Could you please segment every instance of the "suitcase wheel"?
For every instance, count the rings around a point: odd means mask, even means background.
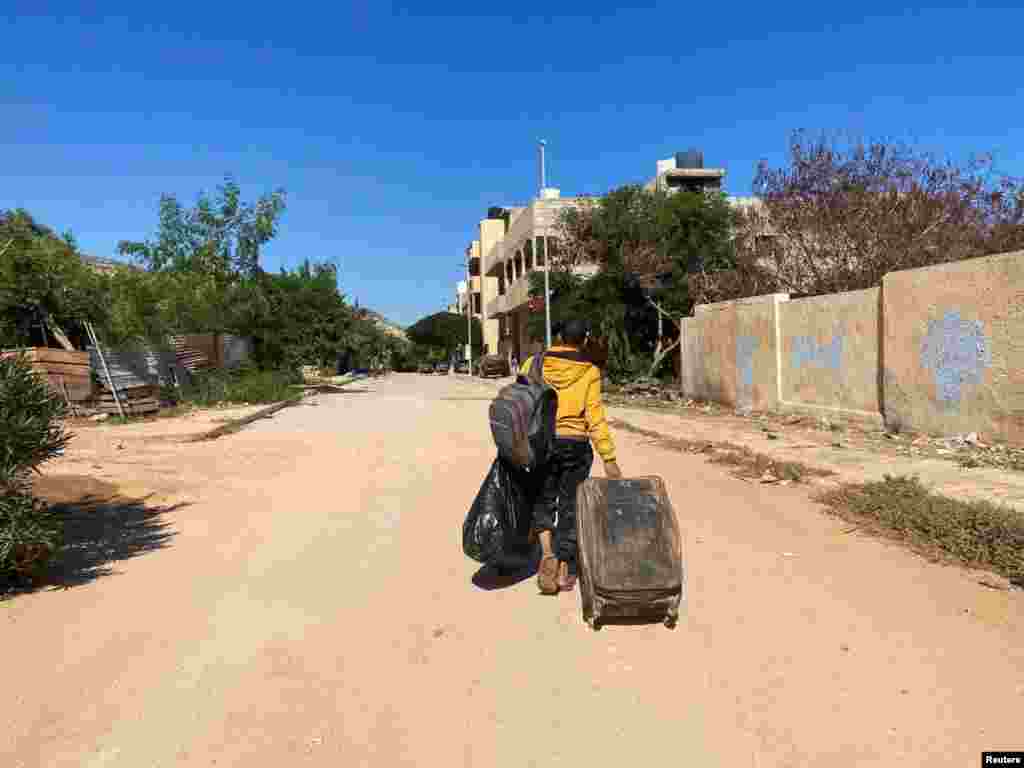
[[[663,622],[666,627],[670,629],[675,629],[678,621],[678,617],[674,615],[666,615]]]

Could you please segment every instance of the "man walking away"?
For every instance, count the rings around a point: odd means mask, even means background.
[[[562,344],[553,346],[544,357],[543,379],[556,390],[558,398],[555,441],[549,460],[538,473],[539,494],[534,509],[534,530],[538,532],[542,553],[538,576],[540,591],[546,595],[575,588],[577,547],[576,514],[576,491],[581,482],[589,476],[594,457],[591,441],[603,460],[606,478],[621,478],[601,396],[601,373],[584,355],[582,349],[588,335],[587,323],[573,319],[565,325],[561,335]],[[527,376],[532,362],[532,356],[523,363],[519,373]]]

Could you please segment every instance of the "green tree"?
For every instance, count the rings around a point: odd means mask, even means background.
[[[106,280],[83,263],[73,238],[69,234],[59,237],[50,229],[38,223],[24,210],[0,211],[0,318],[0,346],[29,346],[45,344],[40,326],[47,321],[72,336],[80,338],[84,336],[83,323],[88,320],[99,326],[105,325],[109,317],[110,299]]]
[[[657,341],[652,332],[657,327],[655,311],[648,301],[638,279],[621,268],[609,267],[588,278],[560,270],[550,273],[549,278],[552,288],[551,312],[553,331],[556,335],[559,327],[571,318],[585,319],[591,324],[596,338],[594,352],[613,381],[620,382],[651,371],[650,360]],[[527,326],[530,336],[538,341],[545,338],[545,312],[540,307],[528,317]],[[543,297],[543,272],[530,274],[530,293],[536,297]]]
[[[336,267],[332,264],[306,262],[294,271],[281,270],[278,274],[260,273],[257,281],[268,310],[252,321],[248,332],[254,337],[255,358],[264,367],[296,369],[302,365],[333,366],[342,352],[352,346],[356,322],[353,311],[338,288]]]
[[[138,261],[150,271],[192,272],[213,275],[225,280],[238,277],[255,277],[260,266],[260,249],[277,234],[280,217],[285,209],[285,194],[282,189],[261,197],[253,205],[242,202],[240,186],[231,177],[227,177],[214,198],[202,193],[193,209],[187,209],[172,195],[162,195],[159,208],[159,221],[156,238],[144,241],[122,241],[118,247],[119,252]]]
[[[202,194],[193,208],[186,208],[172,195],[164,195],[160,200],[158,228],[154,238],[143,241],[121,241],[118,251],[145,267],[147,277],[124,278],[118,286],[124,311],[118,326],[121,333],[143,329],[146,333],[163,333],[168,327],[180,332],[225,331],[244,332],[271,311],[261,278],[260,257],[262,248],[275,237],[285,206],[285,194],[280,190],[260,198],[253,204],[243,202],[239,185],[228,176],[213,198]],[[156,295],[160,297],[155,310],[142,310]],[[139,321],[133,326],[130,321],[134,316]],[[143,317],[133,314],[141,309]]]
[[[269,309],[257,281],[248,280],[222,286],[212,275],[189,272],[154,272],[134,270],[121,270],[108,278],[111,301],[109,320],[105,328],[105,336],[110,343],[117,344],[136,339],[146,339],[160,344],[171,334],[235,331],[246,332],[255,317],[264,315]]]
[[[447,312],[441,312],[422,318],[406,330],[406,334],[413,343],[443,351],[447,358],[463,348],[467,342],[468,325],[465,316]],[[473,352],[474,358],[479,358],[483,347],[482,325],[476,317],[472,321]]]
[[[689,289],[690,275],[734,268],[736,255],[732,244],[735,215],[723,195],[685,192],[670,195],[631,185],[616,189],[595,203],[565,210],[559,222],[559,246],[551,265],[551,279],[559,283],[555,275],[584,264],[598,266],[599,274],[587,280],[566,283],[570,290],[558,289],[552,303],[553,315],[577,314],[591,321],[607,349],[609,370],[614,379],[635,375],[645,366],[647,375],[655,376],[679,342],[679,334],[667,332],[679,326],[677,318],[689,312],[693,303]],[[531,296],[543,296],[542,279],[531,275]],[[541,318],[531,318],[531,331],[536,334]],[[637,357],[646,357],[648,364],[642,367]]]

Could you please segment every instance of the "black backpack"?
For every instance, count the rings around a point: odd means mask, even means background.
[[[490,407],[489,416],[492,434],[499,456],[514,466],[529,471],[535,470],[546,462],[550,454],[554,438],[557,409],[557,392],[543,380],[544,353],[535,355],[527,376],[517,375],[516,381],[500,390]]]

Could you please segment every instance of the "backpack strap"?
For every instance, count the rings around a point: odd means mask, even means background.
[[[534,355],[529,372],[528,377],[536,383],[541,384],[543,383],[543,362],[546,355],[546,351]]]

